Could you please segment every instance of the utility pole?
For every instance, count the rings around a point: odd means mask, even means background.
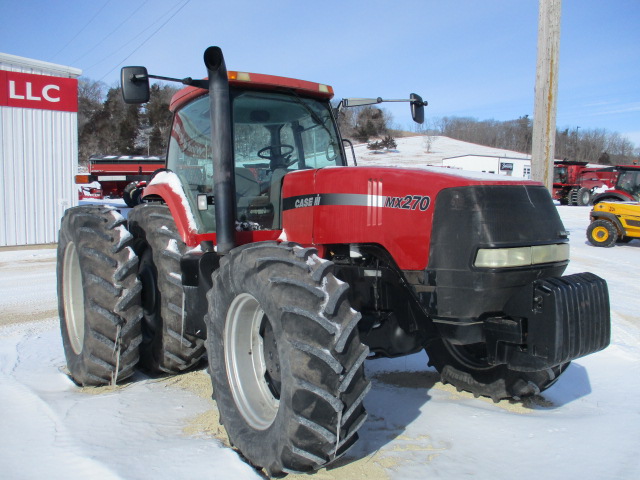
[[[535,91],[533,132],[532,145],[532,176],[534,180],[541,182],[551,191],[553,180],[553,164],[555,148],[557,96],[558,72],[559,68],[561,0],[539,0],[537,59]]]

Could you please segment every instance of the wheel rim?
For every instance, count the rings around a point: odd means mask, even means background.
[[[588,205],[590,199],[590,195],[589,192],[585,192],[582,194],[582,198],[581,200],[583,205]]]
[[[82,283],[82,277],[79,259],[74,242],[69,242],[65,251],[63,263],[63,287],[64,309],[65,321],[71,346],[75,354],[78,355],[82,352],[84,340],[84,293]]]
[[[270,323],[259,303],[252,295],[246,293],[237,296],[228,310],[224,335],[226,370],[234,400],[241,414],[249,425],[258,430],[264,430],[272,424],[278,411],[279,401],[277,397],[279,390],[279,383],[269,373],[279,369],[279,360],[275,348],[275,342]],[[271,354],[266,358],[265,349]]]
[[[609,232],[608,231],[605,227],[599,226],[593,229],[593,236],[597,241],[602,242],[607,240],[609,236]]]

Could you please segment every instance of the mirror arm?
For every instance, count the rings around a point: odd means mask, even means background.
[[[418,101],[411,99],[384,99],[384,100],[379,98],[377,103],[386,102],[407,102],[412,103],[417,105],[415,106],[427,106],[429,102],[425,101]]]
[[[156,75],[133,74],[130,79],[135,83],[141,81],[145,81],[150,78],[155,79],[173,82],[177,82],[186,85],[204,89],[208,89],[208,80],[199,80],[188,77],[181,79]]]
[[[357,100],[371,100],[366,103],[358,103],[355,105],[349,105],[349,98],[343,99],[339,103],[337,108],[339,110],[353,106],[360,106],[373,105],[382,103],[393,102],[408,102],[416,105],[417,106],[427,106],[429,102],[425,101],[418,101],[414,99],[385,99],[378,97],[379,98],[363,99],[354,99]]]

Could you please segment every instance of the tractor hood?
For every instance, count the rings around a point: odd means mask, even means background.
[[[361,167],[334,167],[315,170],[304,170],[287,174],[283,186],[283,226],[287,239],[306,244],[324,245],[337,244],[379,244],[392,254],[401,270],[422,270],[428,267],[435,211],[439,209],[456,212],[462,211],[476,220],[465,225],[480,232],[449,232],[450,238],[443,241],[455,242],[458,237],[471,236],[484,239],[482,243],[491,244],[498,237],[501,245],[527,245],[527,238],[517,233],[503,234],[483,232],[492,219],[483,216],[483,211],[502,214],[512,212],[507,217],[525,230],[532,230],[527,218],[541,218],[529,211],[545,207],[552,218],[544,215],[544,223],[551,225],[543,236],[546,243],[567,242],[563,227],[548,191],[540,183],[519,179],[513,179],[480,173],[456,171],[435,167],[424,169]],[[482,192],[476,195],[442,195],[453,190]],[[447,205],[439,206],[441,199],[446,199]],[[490,205],[474,203],[473,198]],[[499,230],[499,226],[491,225],[492,230]]]

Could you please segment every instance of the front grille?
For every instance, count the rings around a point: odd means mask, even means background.
[[[474,262],[479,248],[503,248],[564,243],[566,239],[565,229],[547,189],[537,185],[477,185],[444,189],[436,197],[434,218],[431,236],[429,264],[426,273],[428,285],[435,288],[435,292],[422,300],[431,315],[451,319],[480,317],[492,312],[500,312],[506,303],[516,291],[539,278],[562,275],[567,265],[567,261],[506,269],[474,268]]]

